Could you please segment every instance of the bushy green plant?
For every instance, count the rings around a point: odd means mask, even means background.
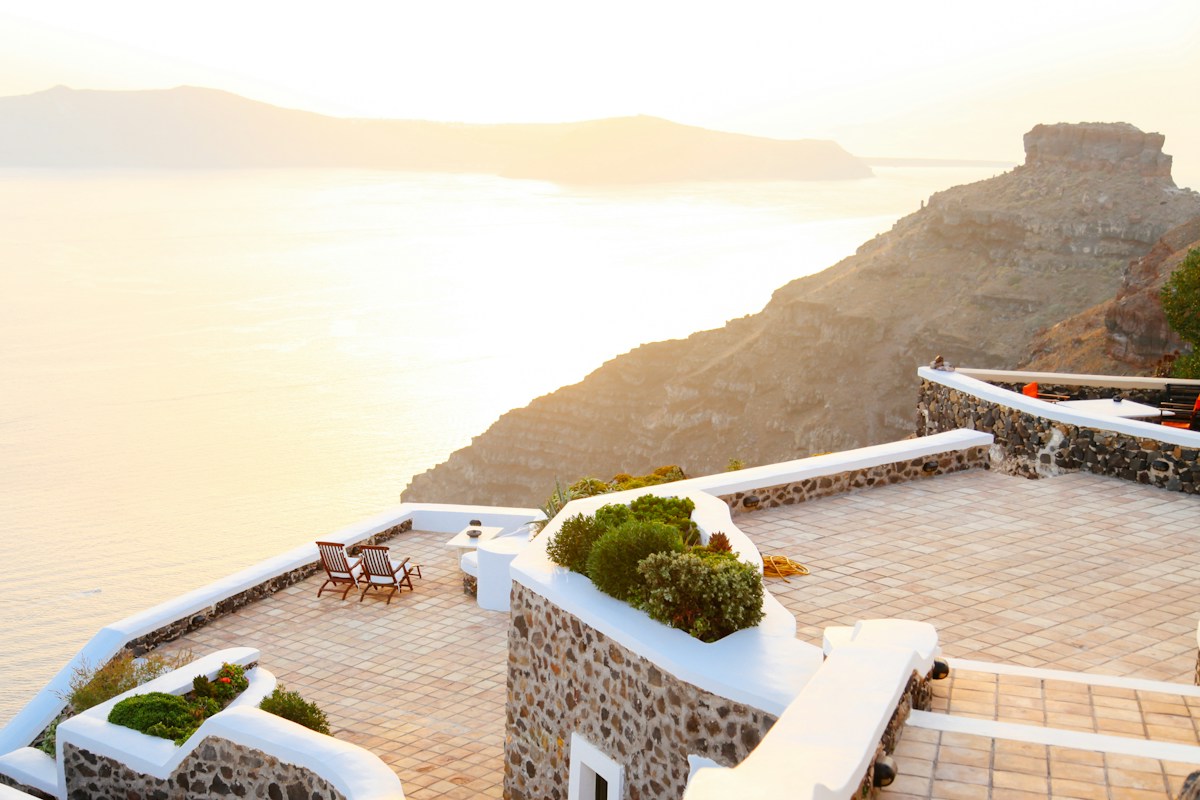
[[[594,544],[607,529],[596,517],[576,515],[564,520],[557,534],[547,545],[547,555],[556,563],[578,573],[586,574],[588,558]]]
[[[651,554],[667,551],[682,551],[684,546],[678,530],[661,522],[630,520],[603,534],[593,545],[588,561],[587,574],[598,589],[618,599],[636,604],[640,596],[639,588],[638,563]]]
[[[614,529],[625,523],[634,519],[633,513],[629,506],[624,504],[611,504],[603,506],[596,510],[595,517],[601,526],[606,530]]]
[[[662,497],[647,494],[636,499],[628,506],[634,518],[643,521],[655,521],[670,525],[678,529],[684,543],[691,546],[699,543],[699,527],[689,518],[696,506],[690,498]]]
[[[1187,255],[1176,270],[1170,275],[1160,291],[1160,297],[1165,316],[1171,329],[1192,346],[1192,352],[1179,356],[1172,365],[1172,377],[1183,378],[1200,378],[1200,249],[1192,249]]]
[[[184,697],[160,692],[152,692],[142,695],[136,695],[120,701],[114,705],[108,717],[110,723],[125,726],[149,735],[170,739],[181,745],[197,729],[204,718],[196,713],[196,709]]]
[[[61,719],[56,719],[49,725],[40,741],[36,745],[37,749],[53,757],[56,757],[56,730]]]
[[[745,464],[742,459],[734,458],[730,458],[726,465],[725,470],[726,472],[739,471],[745,468]]]
[[[191,662],[194,658],[190,650],[184,650],[168,655],[152,653],[138,659],[128,650],[123,650],[105,664],[98,666],[85,663],[75,669],[69,682],[69,690],[64,697],[74,714],[93,707],[140,685]]]
[[[263,710],[302,725],[319,733],[329,735],[330,731],[325,713],[314,703],[304,700],[297,692],[287,691],[281,686],[277,686],[272,693],[263,699],[259,707]]]
[[[739,561],[733,553],[693,552],[661,552],[647,556],[637,567],[638,578],[642,581],[640,607],[656,620],[686,631],[693,636],[707,642],[716,641],[738,630],[756,625],[763,617],[763,588],[761,575],[749,564]]]

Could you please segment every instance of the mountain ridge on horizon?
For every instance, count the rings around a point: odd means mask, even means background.
[[[478,172],[513,178],[584,184],[645,183],[696,180],[834,180],[870,177],[870,167],[831,140],[788,140],[717,131],[645,115],[559,123],[476,123],[344,118],[271,105],[219,89],[192,86],[126,91],[74,89],[60,85],[40,92],[0,98],[0,167],[132,167],[136,168],[353,167],[436,172]]]

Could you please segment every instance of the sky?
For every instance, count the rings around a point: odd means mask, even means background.
[[[223,89],[265,102],[340,116],[487,122],[561,121],[644,113],[711,128],[782,138],[831,138],[856,155],[1023,160],[1021,135],[1039,122],[1123,121],[1167,135],[1165,151],[1175,156],[1176,183],[1200,187],[1200,3],[1195,0],[1048,0],[1007,0],[1003,3],[879,2],[608,0],[601,2],[497,0],[340,0],[336,4],[293,0],[214,0],[189,4],[161,0],[0,0],[0,95],[27,94],[62,84],[78,89],[139,89],[194,85]]]

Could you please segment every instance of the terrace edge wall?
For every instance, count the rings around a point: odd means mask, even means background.
[[[1041,478],[1081,470],[1190,494],[1200,494],[1200,447],[1190,447],[1123,431],[1111,430],[1051,419],[922,377],[917,409],[917,434],[924,435],[966,427],[993,435],[995,440],[990,451],[991,467],[1003,473],[1032,478]]]
[[[513,584],[509,634],[508,679],[504,795],[509,800],[542,800],[568,797],[571,735],[577,732],[612,759],[626,767],[622,800],[651,800],[682,797],[689,776],[688,755],[701,755],[730,767],[740,762],[755,748],[777,719],[770,713],[711,693],[672,675],[517,581]]]
[[[166,800],[183,800],[194,797],[217,798],[302,798],[306,800],[348,800],[331,783],[312,770],[282,761],[269,753],[218,737],[210,736],[203,740],[166,780],[141,773],[112,758],[69,745],[62,747],[67,779],[65,797],[69,800],[125,800],[133,796]]]

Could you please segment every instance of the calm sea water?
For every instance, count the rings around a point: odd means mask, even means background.
[[[100,626],[393,505],[411,476],[440,462],[509,409],[581,378],[604,361],[647,341],[679,337],[761,309],[777,286],[835,263],[939,189],[991,176],[992,169],[878,169],[874,180],[822,183],[687,184],[622,190],[585,191],[497,178],[348,171],[88,172],[0,171],[0,558],[5,567],[0,613],[0,724],[18,710]]]

